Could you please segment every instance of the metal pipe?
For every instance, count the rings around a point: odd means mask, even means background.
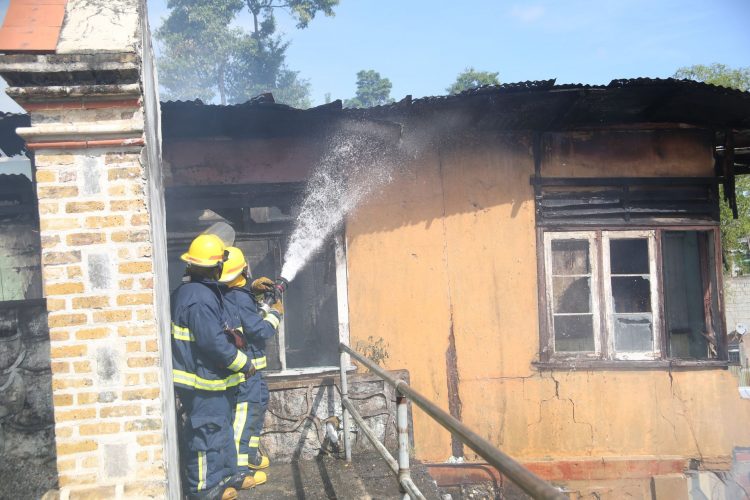
[[[381,377],[403,395],[407,396],[415,404],[447,430],[456,435],[469,447],[524,491],[536,499],[567,500],[566,496],[559,490],[527,469],[511,457],[499,450],[494,445],[471,430],[466,426],[413,389],[402,380],[395,378],[369,360],[354,351],[347,346],[340,344],[340,350],[348,352],[354,359]]]
[[[427,500],[410,477],[408,478],[404,478],[401,482],[401,484],[407,492],[407,496],[413,500]]]
[[[352,459],[349,413],[344,402],[344,401],[348,402],[348,388],[347,369],[349,365],[349,358],[346,352],[342,351],[340,355],[340,387],[342,406],[342,413],[343,427],[344,441],[345,459],[347,463],[351,463]]]
[[[345,408],[349,410],[350,414],[357,424],[359,428],[365,435],[381,456],[387,463],[392,472],[398,475],[398,464],[397,462],[390,453],[374,434],[361,416],[348,399],[347,400],[343,400]]]
[[[409,450],[408,420],[407,405],[407,399],[401,395],[397,395],[397,419],[398,441],[398,454],[399,476],[399,483],[404,478],[410,477]]]

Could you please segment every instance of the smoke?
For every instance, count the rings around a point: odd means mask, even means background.
[[[314,255],[354,208],[379,188],[391,182],[396,169],[404,163],[404,153],[394,145],[394,141],[383,137],[374,129],[370,130],[361,125],[337,133],[331,138],[328,150],[313,171],[306,188],[305,195],[284,259],[281,275],[291,282],[310,257]]]

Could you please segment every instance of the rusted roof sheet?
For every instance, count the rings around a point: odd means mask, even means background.
[[[396,103],[364,109],[342,109],[340,101],[307,110],[299,110],[270,102],[252,102],[231,106],[204,105],[199,101],[162,103],[164,137],[186,135],[286,135],[293,129],[299,132],[314,131],[335,116],[388,120],[400,122],[423,118],[440,121],[449,118],[458,126],[506,130],[561,130],[612,125],[644,123],[678,123],[720,129],[750,130],[750,93],[687,80],[639,78],[614,80],[607,85],[556,84],[555,80],[531,81],[479,87],[455,95],[428,97],[413,99],[409,96]]]
[[[58,42],[64,19],[67,0],[11,0],[0,33],[0,51],[7,53],[54,53]]]

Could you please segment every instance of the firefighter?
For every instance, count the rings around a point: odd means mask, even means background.
[[[225,257],[225,246],[221,239],[212,234],[201,234],[193,240],[188,251],[180,257],[187,265],[186,274],[190,279],[175,290],[171,298],[173,377],[178,406],[182,414],[184,423],[181,442],[183,454],[183,466],[188,497],[192,499],[231,500],[237,497],[236,487],[243,489],[250,486],[237,474],[235,449],[233,445],[231,424],[236,386],[254,374],[254,368],[247,355],[234,345],[227,334],[228,321],[218,283]]]
[[[232,321],[243,332],[248,344],[246,351],[256,371],[254,375],[239,386],[234,421],[235,445],[237,449],[239,472],[254,476],[256,485],[267,481],[266,473],[258,470],[268,467],[269,459],[259,453],[260,437],[269,397],[267,385],[261,372],[267,365],[264,343],[276,333],[283,313],[283,306],[280,299],[270,307],[261,308],[254,294],[261,294],[273,288],[273,281],[267,278],[261,278],[253,282],[250,291],[246,288],[247,280],[251,278],[251,273],[241,249],[229,247],[227,260],[220,281],[225,284],[224,299]]]

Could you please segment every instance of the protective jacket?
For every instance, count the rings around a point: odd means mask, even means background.
[[[181,285],[174,291],[171,300],[173,373],[173,381],[176,386],[184,388],[212,391],[220,391],[236,386],[242,382],[249,362],[247,355],[229,342],[225,332],[229,318],[224,309],[223,300],[217,281],[198,279]]]
[[[266,340],[270,338],[275,334],[279,324],[278,318],[272,314],[263,315],[259,311],[254,297],[251,291],[242,287],[235,287],[226,289],[224,297],[225,304],[230,316],[230,324],[242,330],[248,343],[248,353],[251,357],[254,367],[259,371],[267,367],[266,350]]]

